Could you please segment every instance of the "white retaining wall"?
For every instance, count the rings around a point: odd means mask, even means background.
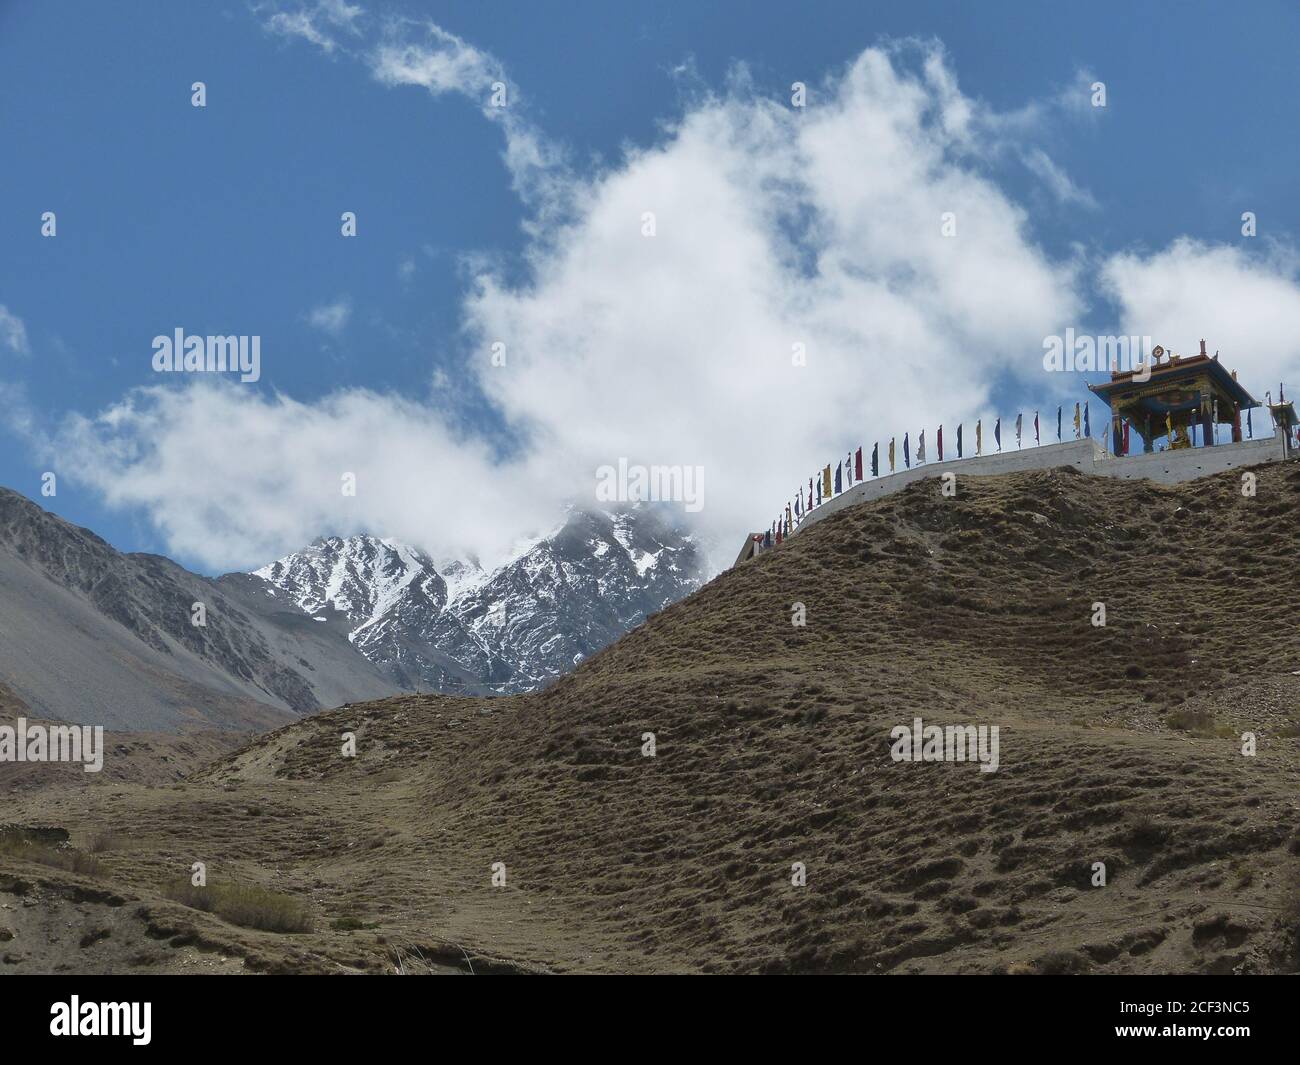
[[[886,496],[915,481],[952,472],[964,476],[982,476],[1069,466],[1091,475],[1130,479],[1147,479],[1163,484],[1175,484],[1235,468],[1287,459],[1284,437],[1280,433],[1273,437],[1201,447],[1117,457],[1107,454],[1093,438],[919,465],[859,483],[808,513],[794,533],[845,507]]]

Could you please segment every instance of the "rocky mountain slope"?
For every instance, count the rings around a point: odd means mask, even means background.
[[[10,490],[0,489],[0,680],[23,711],[35,716],[122,729],[165,730],[188,726],[227,728],[270,727],[325,706],[397,692],[400,688],[355,651],[344,634],[271,597],[262,581],[242,574],[214,580],[195,575],[162,556],[120,553],[90,531],[72,525]],[[205,625],[194,625],[193,604],[202,603]]]
[[[53,855],[19,842],[0,854],[0,890],[24,893],[5,959],[14,971],[187,971],[193,946],[241,971],[389,972],[414,966],[565,971],[1268,973],[1300,969],[1300,655],[1292,590],[1300,544],[1300,463],[1260,467],[1257,497],[1242,497],[1238,472],[1168,488],[1053,471],[961,480],[952,499],[932,480],[836,514],[659,613],[543,691],[493,700],[416,694],[323,712],[266,735],[170,788],[55,789],[13,797],[5,817],[69,837]],[[310,930],[268,932],[179,901],[165,890],[201,855],[211,884],[260,886]],[[927,724],[999,726],[1000,768],[988,774],[969,762],[894,760],[892,731],[919,717]],[[81,872],[71,871],[101,829],[130,835]],[[357,734],[357,757],[340,757],[342,732]],[[792,625],[792,604],[804,604],[807,625]],[[1096,601],[1107,604],[1106,626],[1093,625]]]
[[[344,624],[355,647],[403,689],[464,693],[519,692],[542,687],[655,612],[700,586],[705,562],[694,538],[676,528],[654,509],[639,509],[615,514],[574,510],[554,533],[521,545],[512,558],[488,573],[473,559],[439,563],[422,551],[394,541],[368,536],[326,538],[254,572],[283,600],[316,617]]]
[[[326,706],[408,690],[488,694],[529,690],[542,686],[702,582],[704,561],[695,541],[648,508],[615,515],[574,511],[553,534],[524,544],[508,562],[487,573],[472,560],[437,561],[412,547],[373,537],[328,538],[255,572],[203,578],[158,555],[120,553],[90,531],[73,526],[14,492],[0,488],[0,683],[28,715],[140,731],[195,727],[267,728]],[[193,624],[195,603],[203,604],[204,625]]]

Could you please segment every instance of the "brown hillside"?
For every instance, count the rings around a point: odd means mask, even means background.
[[[157,789],[128,783],[17,796],[6,820],[68,829],[74,848],[99,828],[123,834],[87,874],[30,862],[19,845],[0,853],[0,887],[35,905],[0,910],[0,921],[21,924],[0,952],[10,971],[213,968],[364,970],[501,966],[566,971],[1295,972],[1300,956],[1300,633],[1296,620],[1300,464],[1259,468],[1258,496],[1242,498],[1239,471],[1170,489],[1055,471],[961,480],[957,499],[942,499],[937,480],[835,515],[656,616],[543,693],[494,701],[408,696],[324,712],[265,736],[184,782]],[[207,862],[210,883],[255,883],[295,897],[312,916],[314,931],[290,934],[251,930],[160,896],[195,861]],[[890,730],[915,718],[1000,726],[1000,770],[985,774],[969,763],[902,763],[889,758]],[[359,757],[340,758],[342,732],[356,731]],[[1091,887],[1093,862],[1106,862],[1108,886]],[[506,863],[507,886],[491,886],[491,863]],[[657,757],[641,756],[642,733],[656,734]],[[1242,756],[1241,733],[1255,733],[1258,755]],[[807,886],[791,886],[794,862],[806,864]],[[1093,602],[1106,604],[1107,626],[1092,626]],[[791,625],[792,604],[806,606],[806,627]],[[111,934],[78,946],[100,924]]]

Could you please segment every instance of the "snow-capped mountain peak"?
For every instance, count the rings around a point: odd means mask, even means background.
[[[285,598],[316,618],[344,617],[353,645],[403,687],[422,690],[511,692],[538,688],[660,609],[693,590],[704,578],[704,558],[693,537],[666,522],[658,512],[641,508],[623,513],[571,510],[563,524],[548,535],[521,542],[505,561],[489,571],[473,559],[440,560],[413,546],[376,536],[327,537],[254,572]]]
[[[345,537],[327,537],[316,540],[305,549],[255,571],[255,575],[267,580],[304,611],[314,616],[333,608],[361,627],[375,623],[401,603],[419,594],[440,609],[448,600],[448,586],[429,556],[418,549],[391,539],[364,535]]]

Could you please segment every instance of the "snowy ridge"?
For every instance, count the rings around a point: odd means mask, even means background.
[[[660,512],[639,508],[629,512],[570,511],[562,525],[547,535],[521,542],[506,560],[488,572],[474,559],[441,559],[392,539],[369,536],[327,537],[254,572],[274,591],[320,621],[342,620],[355,647],[405,689],[456,692],[515,692],[539,688],[642,621],[647,616],[689,593],[703,581],[706,561],[694,538],[666,521]]]

